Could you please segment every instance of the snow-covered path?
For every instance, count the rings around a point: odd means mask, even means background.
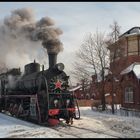
[[[81,119],[79,120],[74,120],[74,124],[71,126],[66,126],[48,127],[38,126],[38,125],[23,121],[7,116],[3,114],[0,114],[0,137],[21,138],[72,138],[140,138],[140,118],[130,117],[126,117],[114,115],[105,114],[97,112],[92,111],[90,107],[82,107],[80,108],[81,112]]]

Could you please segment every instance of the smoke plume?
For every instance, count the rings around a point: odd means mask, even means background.
[[[63,46],[60,40],[59,39],[59,35],[63,34],[62,33],[61,29],[58,28],[54,26],[55,24],[54,20],[53,20],[49,17],[44,17],[37,21],[34,14],[34,10],[30,8],[24,8],[20,9],[17,9],[11,12],[11,14],[3,19],[0,23],[0,66],[4,65],[5,67],[9,68],[18,67],[22,65],[24,65],[34,60],[35,59],[41,63],[45,64],[47,56],[45,52],[46,49],[48,53],[54,53],[58,54],[59,52],[63,50]]]

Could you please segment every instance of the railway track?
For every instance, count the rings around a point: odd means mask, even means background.
[[[121,138],[121,137],[114,135],[106,133],[106,132],[110,130],[103,131],[99,131],[95,130],[82,127],[74,126],[74,125],[60,124],[60,125],[54,128],[51,129],[53,129],[66,134],[69,134],[78,138],[82,138],[81,137],[80,135],[84,133],[91,133],[96,134],[94,133],[101,135],[99,134],[103,134],[110,137],[117,138]],[[78,132],[76,135],[75,132]],[[60,127],[62,128],[64,129],[60,129]],[[70,129],[73,128],[75,129]],[[81,131],[76,131],[79,130]]]
[[[63,134],[69,135],[74,137],[77,138],[82,138],[80,137],[84,134],[89,134],[93,136],[93,137],[97,136],[98,138],[98,134],[100,137],[101,133],[103,135],[105,135],[105,137],[121,138],[121,137],[111,134],[109,134],[106,132],[110,130],[101,131],[103,130],[100,131],[87,128],[75,126],[73,125],[75,124],[71,125],[65,124],[62,120],[58,126],[49,127],[49,128],[57,131]],[[29,123],[33,123],[34,124],[43,127],[41,126],[45,127],[48,127],[48,125],[44,125],[38,124],[34,122],[27,121],[20,118],[17,118],[10,115],[6,114],[2,112],[2,114],[6,115],[10,117],[24,121]],[[83,137],[85,137],[84,135]]]

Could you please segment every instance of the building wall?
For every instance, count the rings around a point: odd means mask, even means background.
[[[134,109],[139,109],[140,111],[140,85],[138,84],[138,80],[134,75],[130,78],[128,78],[129,76],[127,75],[123,76],[123,79],[120,74],[122,70],[123,70],[129,66],[133,63],[136,62],[140,62],[140,36],[138,35],[128,35],[130,36],[125,37],[127,36],[122,37],[119,41],[114,44],[112,44],[109,48],[111,53],[113,53],[115,47],[122,48],[120,49],[122,54],[121,53],[120,57],[116,57],[110,64],[110,68],[113,73],[114,74],[118,77],[119,81],[121,78],[122,82],[118,82],[121,84],[118,87],[117,96],[120,96],[117,98],[121,101],[122,107]],[[124,101],[124,97],[125,87],[131,85],[134,87],[134,103],[125,103]]]
[[[115,61],[116,62],[110,63],[110,68],[112,72],[118,75],[119,75],[121,71],[128,67],[130,65],[135,62],[140,62],[140,56],[136,56],[138,55],[134,56],[130,56],[124,57],[120,59]]]
[[[110,93],[110,96],[107,96],[106,99],[107,103],[109,101],[111,104],[112,100],[112,95],[114,99],[114,103],[117,104],[121,104],[121,91],[119,82],[115,82],[115,80],[112,84],[112,81],[107,82],[109,81],[107,81],[105,85],[105,91],[106,95],[108,93]],[[113,83],[113,87],[112,85]]]
[[[119,82],[115,82],[114,81],[113,86],[112,88],[112,79],[109,75],[106,79],[105,84],[104,91],[105,89],[105,94],[111,94],[107,96],[105,96],[105,99],[107,104],[111,104],[112,102],[112,96],[113,92],[115,94],[114,99],[114,103],[116,104],[120,104],[121,102],[121,93],[120,84]],[[102,87],[102,83],[100,82],[98,82],[98,88],[97,86],[96,79],[93,79],[93,80],[90,87],[91,94],[93,93],[95,94],[94,99],[95,100],[101,100],[101,94],[102,90],[101,92]],[[114,89],[112,89],[113,87],[114,87]]]
[[[121,96],[122,100],[122,107],[132,109],[140,110],[140,85],[138,80],[134,74],[133,72],[130,73],[123,76],[122,77],[121,83],[122,87],[121,86],[122,90],[122,94],[121,92],[122,98]],[[134,102],[132,103],[126,103],[124,99],[125,97],[125,87],[129,87],[127,86],[132,86],[134,88],[134,92],[133,96]]]
[[[135,62],[140,62],[140,35],[128,35],[130,36],[125,36],[121,38],[116,42],[115,43],[110,45],[108,48],[110,51],[110,59],[111,63],[110,64],[110,68],[112,72],[119,75],[121,71],[127,67],[131,64]],[[113,55],[115,52],[115,57],[113,57]]]
[[[74,91],[74,94],[77,99],[83,99],[84,98],[83,95],[82,91],[79,89],[78,89]]]

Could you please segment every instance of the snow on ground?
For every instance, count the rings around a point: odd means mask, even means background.
[[[62,134],[48,127],[39,126],[35,124],[23,121],[6,115],[0,113],[0,137],[2,138],[6,138],[4,137],[9,138],[61,138],[65,137],[66,138],[71,137],[68,135]]]
[[[0,137],[2,138],[6,137],[11,138],[58,138],[140,138],[140,118],[132,117],[128,117],[117,115],[108,114],[95,111],[92,111],[90,107],[80,107],[81,115],[81,119],[79,120],[74,120],[74,122],[72,126],[60,125],[61,126],[51,127],[45,127],[34,124],[16,119],[5,115],[4,114],[0,114]]]
[[[107,114],[94,111],[91,111],[90,107],[84,107],[86,108],[82,108],[81,115],[82,115],[85,122],[85,124],[83,120],[83,126],[86,127],[86,126],[91,128],[95,130],[97,130],[105,134],[116,137],[125,138],[140,138],[140,118],[134,117],[128,117],[117,115]],[[96,124],[100,124],[100,126],[98,125]]]

